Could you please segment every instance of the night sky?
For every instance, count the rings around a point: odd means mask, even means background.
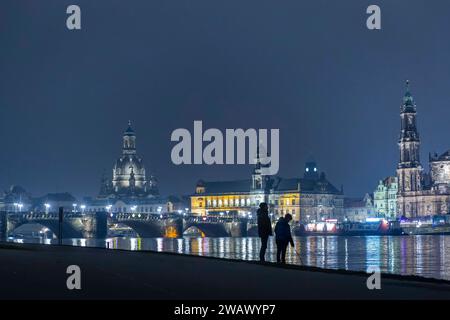
[[[36,196],[51,192],[69,191],[77,197],[97,194],[103,171],[111,175],[114,162],[121,153],[122,134],[131,119],[136,132],[138,152],[144,159],[148,172],[158,177],[161,194],[184,194],[193,192],[198,179],[223,180],[250,178],[252,166],[174,166],[170,160],[171,132],[177,128],[188,128],[192,133],[194,120],[202,120],[205,128],[280,128],[280,175],[286,177],[302,176],[305,161],[313,157],[337,188],[343,183],[346,196],[359,196],[374,190],[379,179],[394,174],[398,158],[399,108],[407,79],[411,80],[411,90],[418,106],[418,126],[422,141],[422,163],[427,167],[428,151],[442,153],[450,148],[450,40],[450,1],[282,0],[131,0],[86,1],[78,0],[2,0],[0,7],[0,191],[18,183]],[[82,31],[69,31],[66,27],[66,7],[71,4],[80,5],[82,12]],[[366,28],[366,8],[371,4],[380,5],[382,12],[382,30],[372,32]]]

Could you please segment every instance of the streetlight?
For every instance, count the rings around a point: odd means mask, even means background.
[[[86,205],[82,204],[84,205],[81,205],[80,207],[82,211],[83,214],[85,209],[86,209]]]
[[[19,212],[21,212],[23,207],[23,204],[22,203],[18,203]]]
[[[48,214],[49,210],[49,208],[52,206],[48,203],[46,203],[44,204],[45,208],[45,213]]]

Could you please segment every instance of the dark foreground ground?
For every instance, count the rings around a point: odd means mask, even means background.
[[[271,264],[264,265],[257,263],[151,252],[137,252],[75,247],[13,244],[0,244],[0,299],[201,299],[446,299],[450,298],[450,286],[448,282],[423,280],[419,278],[382,275],[382,290],[368,290],[366,286],[367,274],[339,271],[325,271],[314,268],[289,266],[282,267]],[[80,266],[82,274],[81,278],[82,286],[81,290],[68,290],[66,286],[67,277],[66,268],[74,264]]]

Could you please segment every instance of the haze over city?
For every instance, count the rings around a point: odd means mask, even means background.
[[[78,1],[83,9],[83,30],[71,33],[65,29],[65,2],[7,1],[0,15],[0,44],[0,134],[3,138],[0,159],[1,190],[17,183],[33,194],[68,191],[79,197],[98,194],[102,172],[110,175],[115,160],[121,152],[122,134],[131,119],[137,136],[137,150],[144,160],[148,172],[157,177],[161,194],[193,194],[197,179],[222,180],[249,178],[252,165],[208,166],[175,166],[170,159],[170,133],[177,128],[192,129],[194,120],[202,120],[205,128],[280,128],[280,175],[286,177],[302,176],[305,161],[313,158],[336,186],[343,185],[346,196],[359,196],[373,191],[380,179],[394,174],[398,158],[399,110],[407,79],[411,80],[411,91],[417,104],[422,163],[426,166],[428,152],[444,152],[448,147],[450,107],[449,85],[450,43],[442,40],[442,30],[450,29],[450,3],[440,1],[428,6],[426,1],[409,1],[407,9],[401,2],[378,1],[383,9],[383,30],[368,33],[364,23],[366,2],[286,1],[274,8],[266,1],[189,1],[173,3],[134,1],[132,6],[123,6],[123,2],[114,0],[100,6],[89,1]]]

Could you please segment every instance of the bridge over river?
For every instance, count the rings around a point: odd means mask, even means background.
[[[85,212],[64,212],[60,221],[60,213],[30,212],[0,212],[0,240],[4,240],[16,229],[22,225],[31,223],[43,225],[58,236],[62,229],[62,238],[104,238],[108,237],[110,227],[117,224],[128,226],[137,233],[139,237],[145,238],[158,237],[181,237],[189,229],[195,229],[207,237],[240,237],[257,234],[256,228],[256,221],[243,218],[219,217],[203,217],[186,214],[175,213],[171,214],[131,213]]]

